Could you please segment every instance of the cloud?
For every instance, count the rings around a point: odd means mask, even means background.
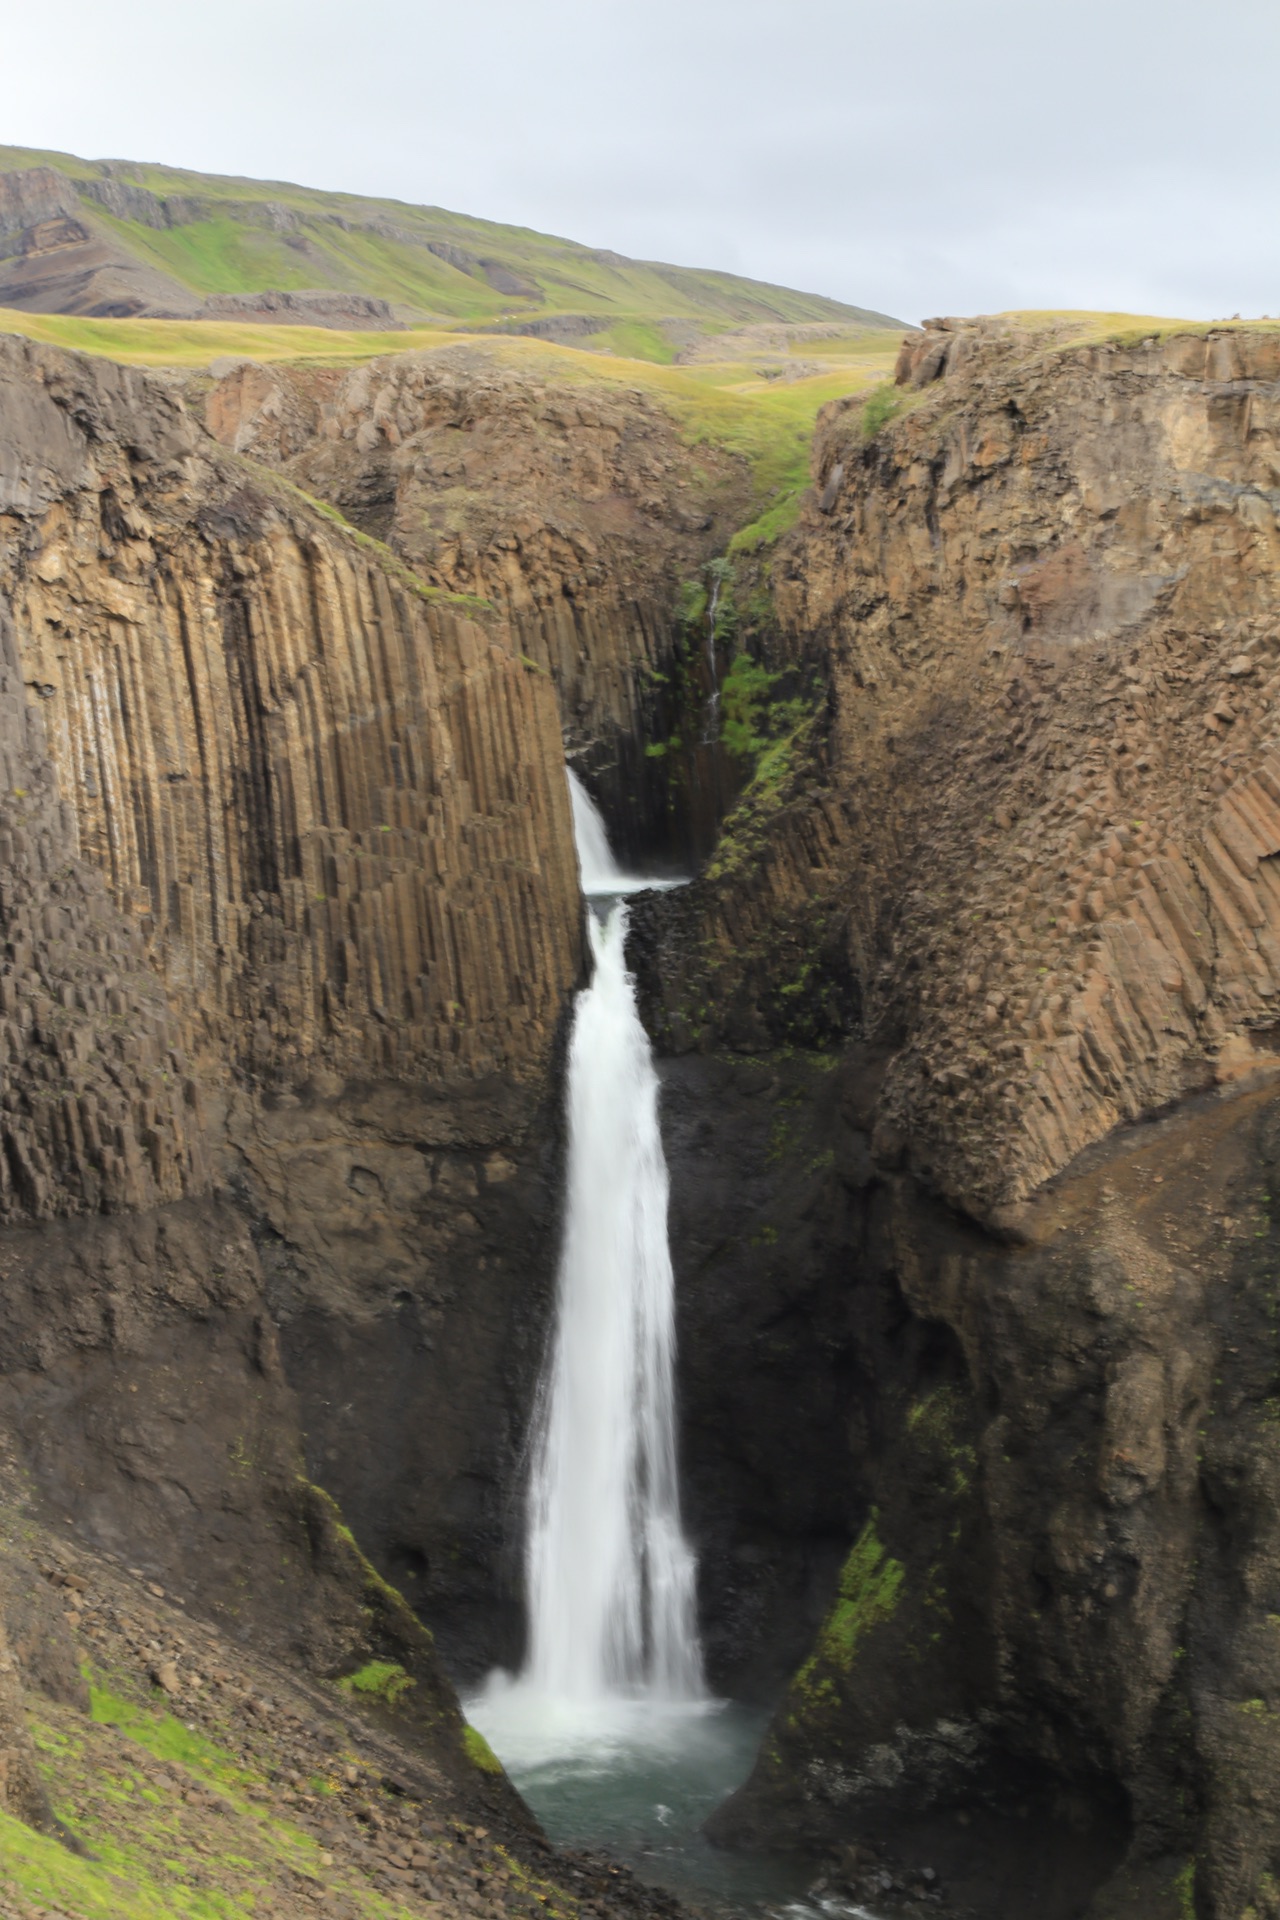
[[[1271,90],[1280,55],[1280,10],[1262,0],[1220,0],[1211,18],[1188,0],[1074,0],[1070,9],[1036,0],[920,0],[908,8],[833,0],[654,0],[644,9],[610,0],[565,0],[539,9],[511,0],[472,0],[464,7],[371,0],[355,13],[328,0],[227,0],[214,14],[131,0],[127,18],[88,0],[62,0],[56,37],[28,0],[0,0],[7,68],[7,140],[428,201],[682,264],[722,266],[914,316],[1015,306],[1085,306],[1198,315],[1280,309]]]

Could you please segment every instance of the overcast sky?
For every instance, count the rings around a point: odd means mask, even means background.
[[[385,195],[527,225],[639,256],[746,273],[909,317],[1021,307],[1087,307],[1197,317],[1280,312],[1277,103],[1280,86],[1280,0],[663,0],[358,0],[225,0],[198,8],[168,0],[0,0],[0,56],[5,78],[0,140]]]

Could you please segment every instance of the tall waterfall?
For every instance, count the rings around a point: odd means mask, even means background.
[[[667,1237],[668,1180],[658,1120],[658,1082],[624,957],[628,909],[620,895],[654,883],[618,871],[598,811],[570,772],[580,869],[592,910],[588,918],[595,973],[576,1003],[568,1066],[568,1176],[554,1337],[538,1396],[531,1447],[526,1560],[529,1642],[525,1667],[516,1681],[494,1686],[467,1710],[504,1752],[519,1721],[546,1737],[553,1722],[580,1725],[626,1703],[691,1704],[705,1699],[696,1625],[695,1559],[681,1526],[675,1443],[673,1277]]]

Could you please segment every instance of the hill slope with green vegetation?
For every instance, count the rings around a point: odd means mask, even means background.
[[[671,359],[709,334],[761,323],[878,327],[900,324],[883,314],[729,274],[640,261],[533,231],[401,202],[120,161],[90,161],[55,152],[0,146],[0,305],[29,311],[97,316],[221,317],[262,312],[262,295],[275,295],[268,318],[383,327],[426,322],[527,332],[562,341],[594,338],[608,350],[651,360]]]

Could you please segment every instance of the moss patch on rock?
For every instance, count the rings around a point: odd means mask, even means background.
[[[501,1763],[482,1733],[468,1722],[464,1729],[464,1741],[467,1752],[473,1763],[481,1772],[498,1775],[504,1772]]]
[[[386,1660],[371,1660],[354,1673],[340,1679],[337,1684],[342,1691],[379,1700],[388,1707],[394,1707],[404,1694],[417,1683],[398,1662]]]
[[[842,1567],[836,1599],[822,1624],[812,1654],[795,1675],[791,1685],[786,1723],[789,1732],[798,1731],[803,1721],[812,1714],[839,1703],[842,1683],[852,1673],[863,1639],[877,1625],[891,1619],[897,1610],[905,1577],[904,1565],[888,1555],[876,1531],[877,1516],[873,1511]]]

